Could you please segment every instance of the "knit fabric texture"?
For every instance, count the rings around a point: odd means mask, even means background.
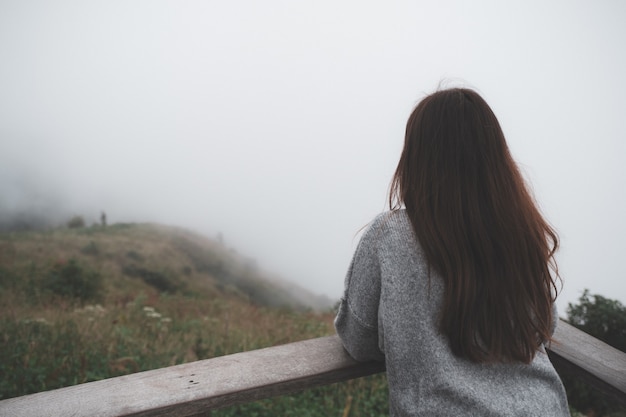
[[[417,240],[405,209],[383,213],[375,218],[361,238],[346,277],[344,293],[335,322],[335,328],[347,352],[358,361],[378,360],[385,361],[389,390],[389,408],[391,416],[569,416],[566,394],[561,381],[542,345],[531,363],[501,363],[479,364],[455,356],[451,351],[446,337],[439,332],[437,326],[443,291],[443,281],[433,270],[429,271],[425,256]],[[554,325],[558,322],[555,308]]]

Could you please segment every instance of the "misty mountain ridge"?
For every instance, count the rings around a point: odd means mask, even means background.
[[[106,218],[101,218],[101,223],[86,227],[81,217],[76,216],[68,221],[66,227],[53,227],[53,223],[31,213],[27,216],[1,216],[0,221],[0,288],[19,287],[32,292],[43,291],[45,285],[42,277],[49,277],[51,272],[70,264],[99,277],[104,284],[99,298],[106,304],[126,303],[140,294],[156,297],[166,294],[180,294],[196,298],[230,298],[262,307],[276,308],[325,310],[331,308],[335,301],[323,295],[317,295],[291,282],[279,279],[261,271],[254,260],[241,255],[224,244],[221,238],[212,239],[182,228],[152,223],[121,223],[106,225]]]
[[[47,230],[58,227],[63,223],[61,216],[50,216],[50,213],[43,210],[33,209],[29,210],[9,211],[5,210],[0,210],[0,232],[40,231]]]

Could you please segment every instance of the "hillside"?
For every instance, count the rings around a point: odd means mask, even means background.
[[[182,229],[153,224],[118,224],[85,228],[63,228],[40,232],[0,233],[0,400],[12,397],[116,376],[285,343],[334,334],[331,301],[293,285],[269,278],[249,260],[219,242]],[[353,409],[386,409],[385,389],[380,390],[379,401],[373,404],[367,393],[370,388],[367,382],[354,381],[344,385],[307,391],[298,397],[282,397],[278,399],[221,411],[215,415],[249,415],[247,409],[259,416],[282,415],[281,409],[319,409],[319,415],[326,415],[343,407],[347,397],[354,398]],[[371,387],[384,387],[384,379],[379,377]]]
[[[155,224],[117,224],[106,227],[96,226],[85,228],[59,229],[43,232],[0,233],[0,287],[39,296],[51,289],[62,295],[73,294],[81,289],[56,288],[50,279],[70,262],[78,268],[85,278],[90,274],[100,281],[98,293],[87,297],[104,304],[126,303],[140,294],[155,298],[161,294],[177,294],[206,299],[220,298],[239,299],[257,306],[322,310],[332,307],[332,301],[326,297],[313,294],[292,283],[281,282],[264,274],[255,266],[255,262],[240,255],[219,242],[183,229]],[[78,278],[72,285],[80,284]]]

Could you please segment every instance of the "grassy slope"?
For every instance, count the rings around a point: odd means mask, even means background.
[[[150,224],[117,224],[106,228],[96,227],[77,229],[59,229],[47,232],[27,232],[0,235],[0,267],[5,270],[4,280],[0,275],[0,285],[23,287],[25,277],[34,285],[38,286],[43,275],[54,265],[74,259],[82,265],[98,273],[105,278],[104,299],[105,304],[127,303],[142,292],[152,297],[164,292],[198,296],[206,299],[221,298],[240,298],[258,306],[325,309],[331,307],[331,301],[291,285],[283,285],[269,279],[256,269],[253,262],[238,255],[218,242],[182,229]],[[6,276],[6,271],[10,272],[12,278]]]
[[[300,300],[316,298],[301,291],[296,297],[290,290],[263,277],[252,263],[217,242],[180,229],[148,224],[119,225],[104,228],[62,229],[40,233],[28,232],[0,235],[0,399],[231,353],[332,334],[333,313],[328,309],[316,311],[304,305]],[[384,375],[306,391],[299,394],[222,410],[213,415],[279,415],[322,416],[348,412],[344,415],[385,415],[387,408]],[[83,300],[54,294],[48,284],[53,273],[74,260],[85,277],[100,276],[103,290],[98,298]]]

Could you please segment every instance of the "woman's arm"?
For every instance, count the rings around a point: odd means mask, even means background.
[[[378,310],[380,297],[381,279],[376,247],[378,234],[375,220],[361,239],[354,255],[346,277],[344,294],[341,300],[338,313],[335,319],[335,328],[345,348],[352,357],[359,361],[377,360],[384,361],[384,354],[379,347]]]

